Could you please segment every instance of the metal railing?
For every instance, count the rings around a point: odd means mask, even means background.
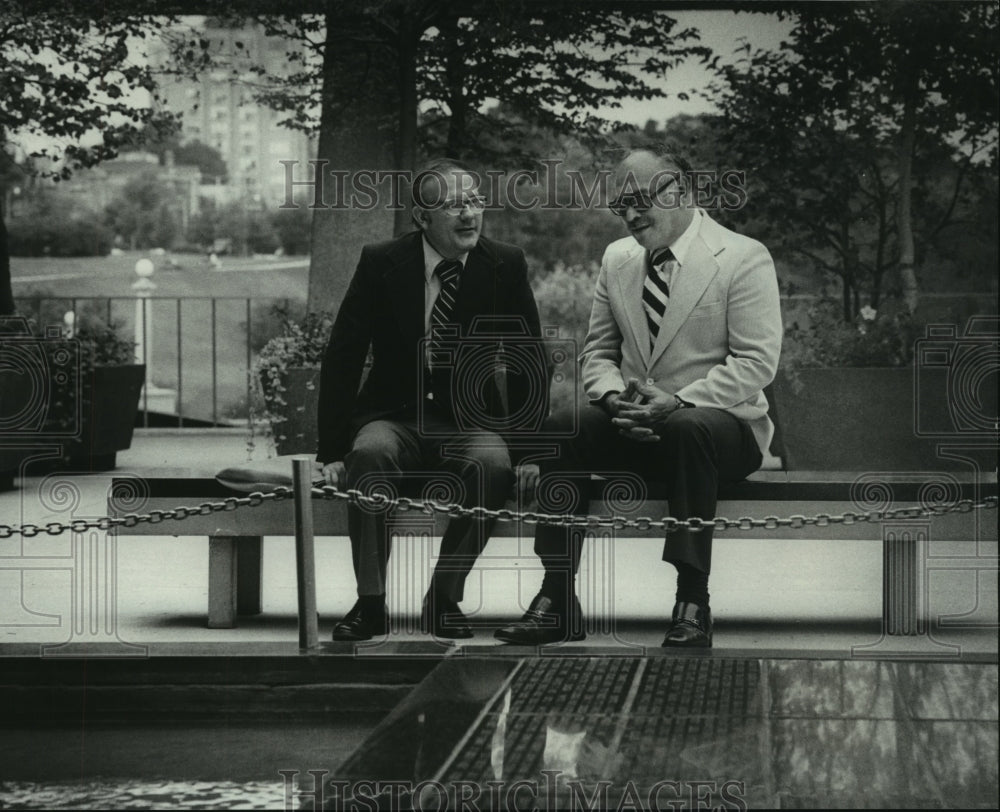
[[[295,299],[275,297],[208,296],[70,296],[44,295],[14,297],[20,314],[33,318],[40,327],[63,323],[64,313],[73,311],[78,326],[87,313],[117,326],[122,337],[135,339],[137,363],[146,364],[147,373],[140,404],[143,427],[150,426],[150,414],[159,414],[158,425],[240,425],[247,419],[254,391],[250,374],[257,349],[280,331],[281,319],[277,307],[288,312]],[[156,396],[172,392],[175,408],[166,413],[158,411]]]

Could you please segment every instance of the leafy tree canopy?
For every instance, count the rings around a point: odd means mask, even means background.
[[[117,154],[122,146],[138,140],[147,126],[164,133],[178,126],[174,114],[156,107],[156,81],[142,54],[150,32],[165,21],[154,2],[57,0],[43,3],[33,0],[0,0],[0,162],[20,162],[36,174],[66,179],[75,168],[92,166]],[[13,312],[6,228],[0,224],[0,315]]]

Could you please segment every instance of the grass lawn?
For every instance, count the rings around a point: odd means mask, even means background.
[[[136,260],[146,257],[154,261],[155,300],[149,305],[153,332],[153,381],[160,386],[181,390],[181,412],[187,417],[211,419],[214,411],[220,418],[232,413],[244,414],[247,384],[247,299],[265,300],[251,307],[254,337],[265,328],[262,317],[271,304],[284,300],[305,302],[307,288],[308,258],[222,258],[222,271],[213,270],[203,255],[179,255],[174,259],[179,267],[170,268],[167,256],[151,256],[142,252],[127,252],[121,256],[57,259],[11,258],[15,298],[41,296],[59,301],[44,303],[43,321],[56,321],[77,296],[77,312],[91,307],[121,323],[127,335],[134,334],[135,304],[131,286],[137,278],[134,271]],[[213,405],[212,297],[216,297],[215,328],[215,373],[219,385]],[[30,301],[21,301],[20,312],[30,315],[38,314]],[[178,347],[178,298],[186,300],[180,304],[180,343]],[[100,301],[92,303],[80,301],[91,297]]]

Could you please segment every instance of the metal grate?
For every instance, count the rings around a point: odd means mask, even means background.
[[[587,739],[606,749],[607,759],[599,766],[610,771],[602,777],[619,782],[631,781],[647,786],[665,778],[696,774],[699,779],[760,775],[760,740],[763,733],[759,695],[760,661],[672,658],[553,658],[528,661],[511,685],[508,698],[502,695],[446,770],[445,780],[485,781],[540,778],[547,739],[554,725],[569,731],[586,731]],[[588,767],[580,765],[581,777]]]
[[[658,657],[649,659],[634,705],[634,713],[657,715],[690,716],[694,715],[757,716],[763,713],[759,695],[761,664],[759,660],[715,659],[698,659]]]
[[[527,661],[511,687],[512,703],[510,713],[587,713],[591,714],[614,713],[621,709],[639,662],[639,658],[582,658],[552,657]]]

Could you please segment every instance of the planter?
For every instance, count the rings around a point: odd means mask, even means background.
[[[917,415],[921,426],[951,426],[947,392],[938,387],[922,386],[915,398],[913,370],[908,368],[816,368],[795,370],[794,381],[782,370],[774,382],[775,406],[781,429],[785,466],[788,470],[891,471],[969,470],[967,463],[938,457],[937,446],[950,443],[947,436],[919,437],[915,430]],[[962,434],[955,432],[952,442],[962,440]]]
[[[317,445],[317,422],[320,368],[288,368],[281,378],[284,391],[275,393],[268,379],[261,375],[261,383],[265,396],[268,414],[272,415],[271,426],[277,454],[315,454]]]
[[[67,438],[66,420],[63,407],[55,407],[44,416],[44,423],[40,424],[30,439],[21,439],[21,445],[54,446],[61,443],[62,457],[39,460],[28,465],[27,473],[38,474],[56,470],[71,471],[103,471],[115,468],[117,452],[130,447],[145,373],[144,365],[94,367],[83,383],[83,396],[79,416],[79,431],[73,438]],[[33,455],[33,451],[22,449],[4,451],[0,448],[0,487],[10,486],[23,460]],[[23,388],[24,379],[18,383]]]
[[[145,365],[122,365],[124,366],[94,367],[90,382],[85,382],[84,411],[81,417],[81,434],[79,439],[65,445],[63,469],[74,471],[101,471],[113,469],[116,465],[116,452],[130,448],[145,375]]]

